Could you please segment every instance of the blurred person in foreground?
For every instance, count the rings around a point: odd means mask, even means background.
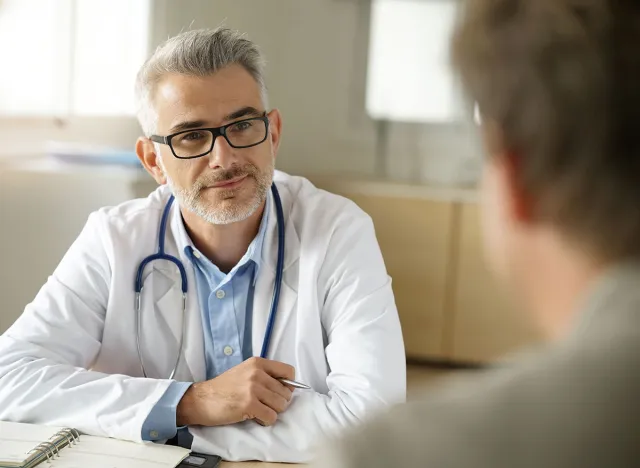
[[[452,59],[471,98],[478,104],[482,117],[482,133],[488,155],[482,183],[483,221],[487,255],[493,269],[543,327],[551,341],[547,348],[512,361],[507,365],[443,387],[422,400],[403,405],[340,440],[321,456],[318,466],[345,467],[617,467],[640,466],[640,407],[637,402],[640,394],[640,58],[640,1],[628,0],[468,0],[452,41]]]

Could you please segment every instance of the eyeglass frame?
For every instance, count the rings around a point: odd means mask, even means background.
[[[262,116],[238,120],[222,126],[206,128],[198,128],[183,130],[166,136],[154,135],[148,136],[151,141],[169,146],[173,155],[178,159],[196,159],[210,154],[214,147],[216,139],[221,135],[233,149],[243,149],[253,147],[261,144],[268,139],[270,122],[266,110]],[[209,150],[198,155],[185,157],[177,155],[170,141],[175,137],[182,134],[188,133],[194,131],[207,131],[211,132],[213,136],[211,146]],[[263,139],[256,143],[244,146],[237,146],[231,143],[226,133],[227,128],[240,123],[258,120],[265,122],[265,135]]]

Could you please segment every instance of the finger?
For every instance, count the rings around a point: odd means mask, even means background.
[[[264,387],[273,392],[278,394],[284,398],[288,401],[290,401],[292,397],[292,389],[288,386],[284,384],[265,373],[260,378],[260,382]]]
[[[273,378],[284,378],[292,380],[295,380],[295,368],[287,364],[278,361],[268,360],[263,360],[261,363],[263,370]]]
[[[259,390],[256,396],[260,402],[267,406],[278,413],[283,412],[288,406],[289,400],[288,400],[277,393],[271,391],[267,388],[263,388]]]
[[[258,401],[252,405],[251,412],[254,420],[260,424],[264,426],[271,426],[276,422],[277,418],[277,413],[271,408],[264,404]]]
[[[270,408],[277,412],[281,412],[285,409],[288,404],[288,401],[280,395],[274,392],[265,387],[261,387],[254,392],[254,396],[257,400],[266,405]]]

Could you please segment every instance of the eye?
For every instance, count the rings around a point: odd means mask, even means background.
[[[204,132],[198,131],[190,131],[192,132],[185,133],[180,135],[179,137],[181,142],[192,142],[201,140],[206,138]]]
[[[229,129],[230,131],[235,132],[241,132],[245,131],[249,129],[253,126],[253,122],[251,121],[242,121],[232,125]]]

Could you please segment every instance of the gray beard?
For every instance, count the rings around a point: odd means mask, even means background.
[[[187,189],[178,187],[170,177],[165,173],[167,183],[178,202],[180,206],[192,212],[211,224],[220,225],[224,225],[244,221],[253,215],[265,201],[273,179],[273,175],[275,167],[275,160],[272,160],[272,164],[261,173],[249,175],[256,181],[256,190],[253,197],[247,202],[243,203],[227,203],[226,206],[215,206],[209,203],[199,195],[204,188],[201,181],[197,181],[191,188]]]

